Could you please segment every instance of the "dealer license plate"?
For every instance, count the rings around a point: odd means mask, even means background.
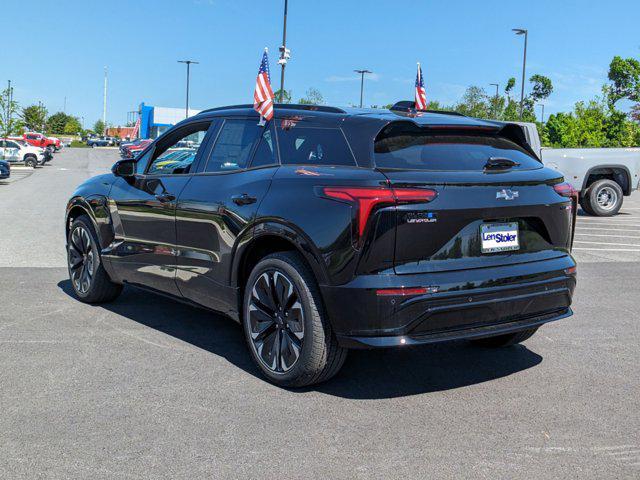
[[[481,245],[481,253],[492,253],[506,251],[513,251],[519,249],[519,232],[517,223],[486,223],[480,225]]]

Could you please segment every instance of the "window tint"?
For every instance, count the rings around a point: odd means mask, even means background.
[[[153,154],[153,160],[146,173],[153,175],[180,174],[189,173],[194,160],[210,126],[210,122],[191,125],[180,129],[173,133],[169,133],[167,137],[159,141],[157,146]]]
[[[141,156],[137,157],[136,162],[136,174],[144,174],[144,173],[149,162],[151,157],[151,153],[150,151]]]
[[[276,164],[277,162],[275,151],[275,147],[272,133],[270,129],[265,129],[252,160],[250,165],[252,168]]]
[[[467,170],[482,171],[490,158],[507,158],[519,164],[515,169],[533,169],[542,167],[540,162],[519,146],[505,138],[484,134],[462,134],[456,133],[435,135],[426,133],[418,127],[410,126],[390,126],[383,131],[375,143],[375,163],[378,168],[385,168],[454,171]]]
[[[20,148],[18,144],[14,142],[10,141],[7,141],[6,143],[6,147],[11,148]]]
[[[256,119],[227,119],[222,126],[208,160],[205,171],[208,172],[214,172],[231,171],[246,168],[251,154],[255,145],[260,138],[264,131],[265,127],[258,125]]]
[[[282,164],[338,165],[345,165],[352,166],[356,164],[346,140],[341,130],[336,128],[288,127],[282,128],[282,126],[277,129]]]

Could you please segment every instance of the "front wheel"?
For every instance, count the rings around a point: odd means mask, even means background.
[[[256,265],[250,275],[245,288],[242,321],[246,339],[253,360],[268,380],[279,386],[298,387],[319,383],[329,379],[339,371],[346,358],[346,350],[339,346],[324,311],[318,286],[311,272],[299,254],[291,252],[280,252],[265,257]]]
[[[85,215],[81,215],[72,223],[67,240],[68,264],[69,275],[74,292],[79,299],[86,303],[99,303],[111,301],[119,295],[123,286],[112,282],[104,268],[101,260],[97,235],[90,219]]]
[[[472,340],[471,343],[481,347],[492,348],[499,348],[511,346],[522,342],[530,338],[537,332],[538,328],[534,328],[513,333],[490,337]]]

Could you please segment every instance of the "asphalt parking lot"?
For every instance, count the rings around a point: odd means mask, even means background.
[[[351,352],[343,370],[329,383],[301,391],[287,391],[265,383],[251,363],[238,325],[222,317],[128,288],[117,301],[103,306],[88,306],[73,299],[65,265],[63,223],[65,203],[74,187],[88,177],[105,172],[117,158],[115,150],[81,149],[59,152],[50,165],[0,185],[0,474],[0,478],[424,478],[640,478],[640,308],[640,192],[627,199],[620,215],[610,219],[579,216],[575,247],[580,274],[572,318],[546,326],[523,345],[497,351],[474,348],[462,342],[396,350]]]

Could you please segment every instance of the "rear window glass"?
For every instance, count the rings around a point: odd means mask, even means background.
[[[417,127],[388,127],[379,136],[375,143],[375,162],[377,167],[382,168],[453,171],[466,170],[483,170],[489,159],[509,159],[519,164],[513,169],[533,169],[542,167],[541,163],[522,148],[508,139],[485,134],[434,134],[425,132]]]
[[[278,127],[278,139],[282,164],[333,165],[339,165],[356,166],[355,160],[341,130],[336,128],[293,127],[285,125]]]

